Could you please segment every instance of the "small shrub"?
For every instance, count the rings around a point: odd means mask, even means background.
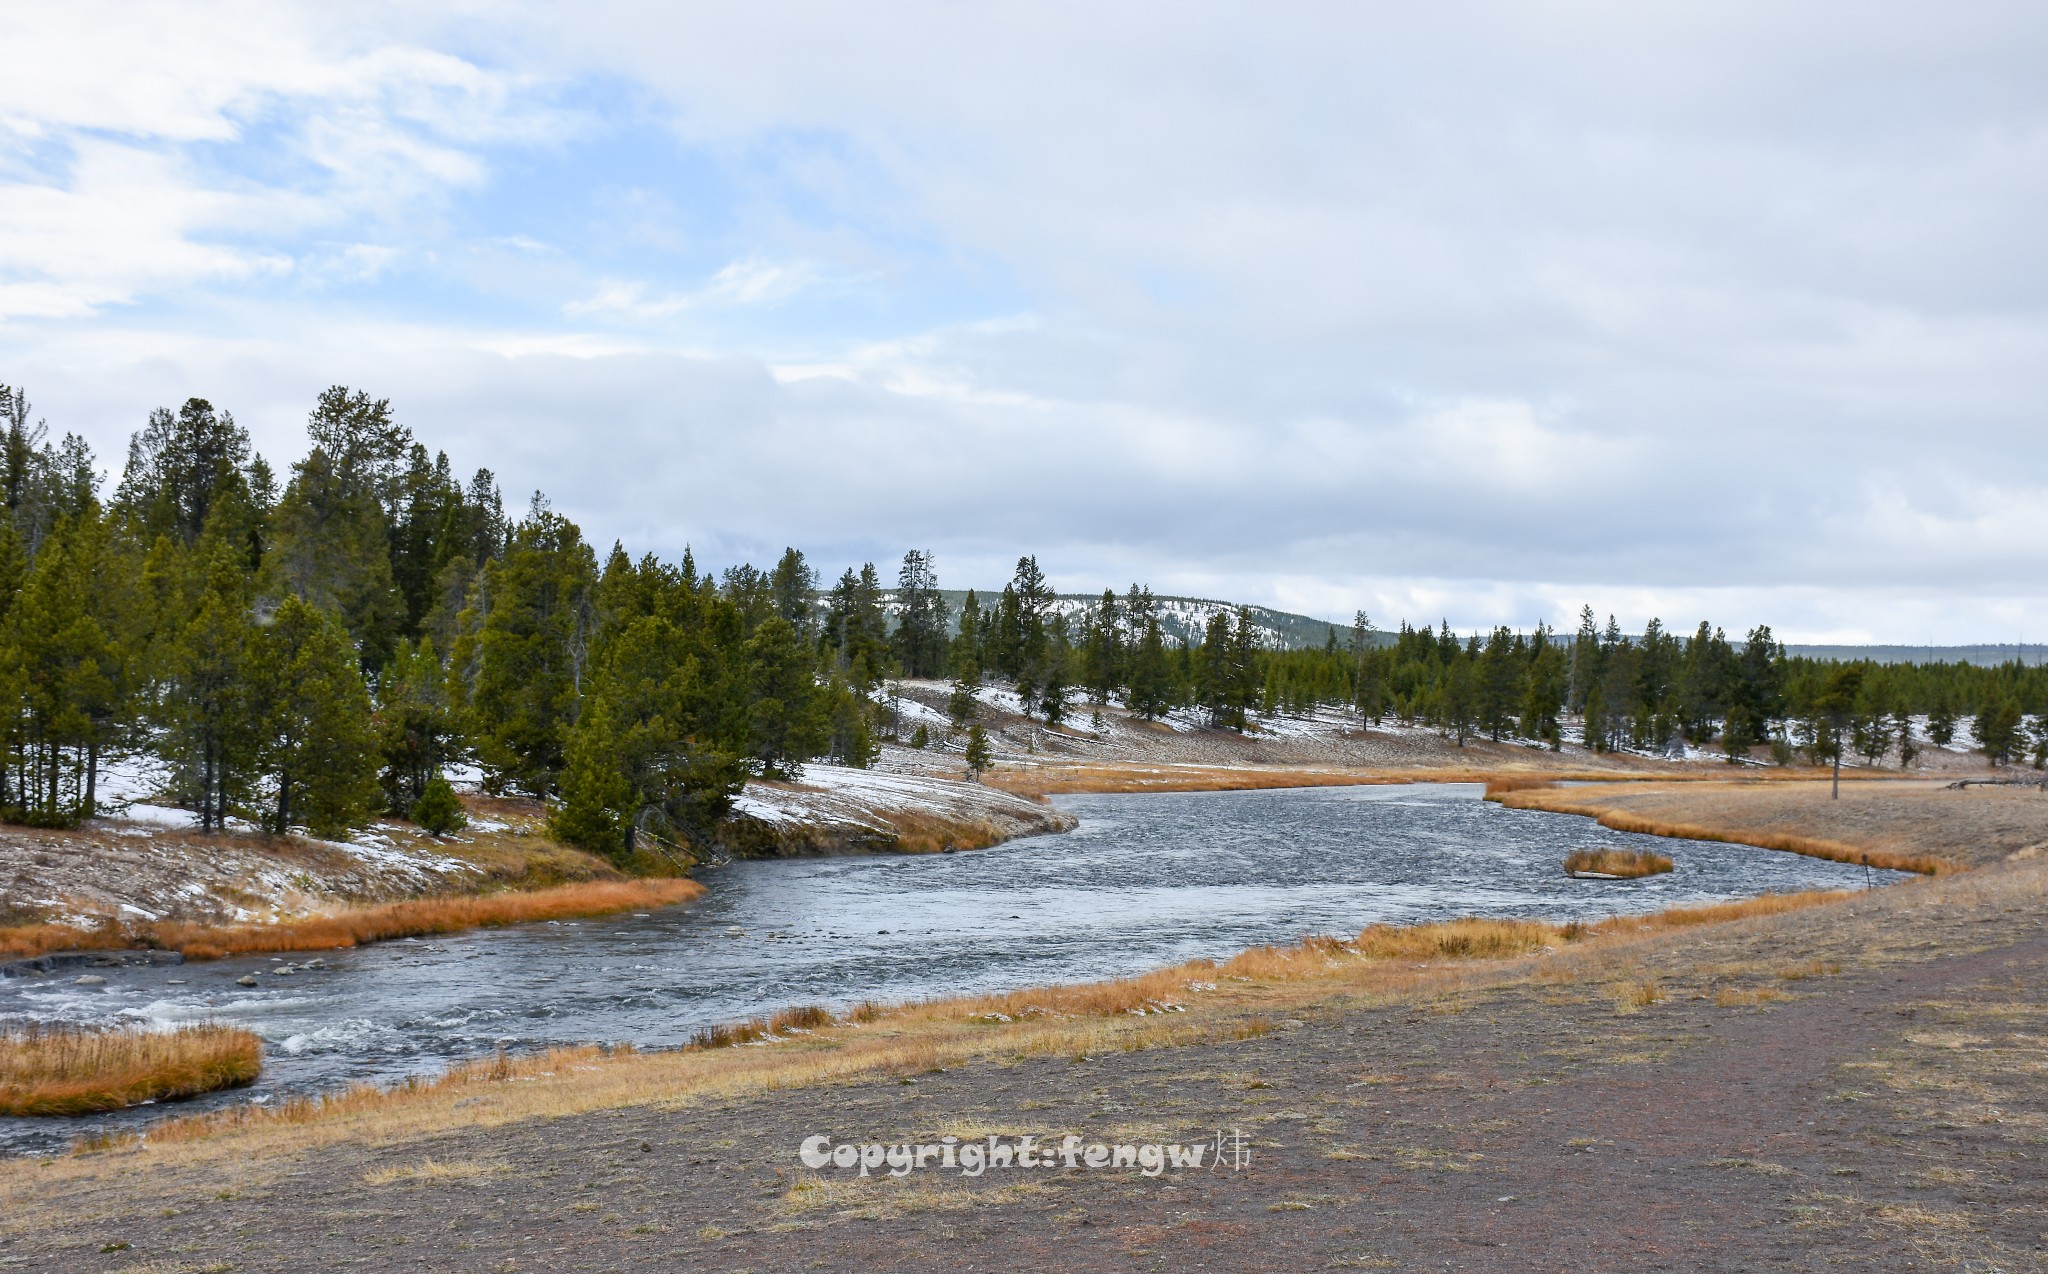
[[[466,826],[468,818],[465,810],[447,779],[437,775],[426,784],[419,799],[413,805],[410,813],[411,819],[424,830],[435,836],[447,835]]]

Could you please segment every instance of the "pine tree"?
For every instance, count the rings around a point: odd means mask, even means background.
[[[1156,614],[1148,617],[1132,659],[1130,682],[1125,701],[1126,707],[1148,720],[1155,720],[1166,715],[1172,708],[1174,701],[1172,669]]]
[[[979,716],[980,704],[975,695],[973,685],[965,680],[956,680],[947,700],[947,711],[949,722],[955,730],[967,727]]]
[[[1481,702],[1481,691],[1476,653],[1469,655],[1461,650],[1451,662],[1446,672],[1440,708],[1443,725],[1454,737],[1458,746],[1463,747],[1477,725]]]
[[[1597,633],[1593,610],[1589,604],[1581,607],[1578,629],[1571,644],[1566,700],[1567,710],[1582,712],[1588,696],[1600,679],[1601,673]]]
[[[978,781],[980,777],[992,764],[992,756],[985,730],[979,723],[970,726],[964,753],[964,759],[970,780]]]
[[[254,633],[246,580],[237,547],[209,534],[196,548],[197,593],[188,618],[166,634],[171,645],[161,653],[168,676],[158,705],[164,752],[174,766],[186,801],[200,813],[202,831],[224,827],[230,811],[246,798],[254,775],[260,726],[250,696],[249,650]]]
[[[1938,691],[1928,713],[1928,738],[1938,747],[1947,747],[1954,739],[1957,716],[1952,699],[1945,688]]]
[[[289,596],[250,644],[247,676],[252,715],[259,733],[254,758],[274,786],[273,832],[283,835],[301,821],[316,835],[333,837],[365,821],[378,802],[378,746],[371,704],[354,651],[337,617]]]
[[[1514,651],[1515,636],[1506,626],[1496,626],[1479,656],[1475,672],[1478,725],[1497,743],[1515,724],[1512,715],[1521,692],[1521,667]]]
[[[836,668],[860,694],[867,694],[891,671],[886,615],[879,580],[872,563],[864,564],[858,573],[848,568],[827,595],[823,639],[834,654]]]
[[[393,583],[390,538],[376,487],[360,475],[352,480],[338,461],[317,445],[294,469],[294,475],[274,515],[271,532],[273,547],[265,566],[269,593],[290,596],[342,617],[368,668],[380,669],[389,658],[405,624],[405,603]]]
[[[2009,692],[2000,687],[1987,698],[1974,721],[1974,732],[1980,747],[1993,767],[2004,765],[2016,754],[2021,742],[2020,728],[2022,715],[2019,705]]]
[[[879,755],[881,746],[875,726],[873,704],[840,674],[834,673],[825,685],[825,712],[830,725],[829,754],[836,763],[860,769],[868,768]]]
[[[117,700],[118,652],[91,606],[96,577],[96,526],[84,519],[61,519],[45,540],[9,609],[0,641],[17,710],[13,742],[19,769],[17,788],[26,821],[45,826],[67,826],[90,814],[92,781],[88,773],[100,714]]]
[[[949,653],[949,664],[956,680],[975,687],[980,684],[984,666],[983,614],[976,591],[968,590],[962,605],[959,626]]]
[[[504,557],[486,567],[481,589],[488,603],[476,633],[474,685],[468,696],[471,734],[493,788],[513,787],[541,796],[551,795],[564,762],[567,732],[575,720],[594,622],[595,560],[576,525],[553,513],[537,495],[531,511],[516,529]]]
[[[115,512],[137,538],[145,542],[165,534],[192,546],[224,512],[230,520],[218,528],[221,538],[240,549],[253,548],[254,512],[246,469],[251,457],[249,435],[226,413],[219,413],[204,399],[190,398],[176,414],[162,407],[152,413],[145,428],[132,438],[124,476],[114,496]]]
[[[802,763],[824,751],[830,740],[826,698],[816,682],[814,656],[794,627],[777,615],[764,621],[747,641],[741,655],[746,667],[748,755],[762,777],[784,779],[800,778]]]
[[[744,755],[719,737],[720,688],[706,679],[704,664],[691,655],[692,638],[661,615],[636,616],[606,642],[578,721],[568,735],[561,778],[561,802],[551,822],[557,834],[569,842],[628,861],[635,855],[642,831],[671,842],[703,843],[746,781]]]
[[[1610,729],[1606,711],[1605,697],[1600,684],[1596,681],[1588,688],[1583,709],[1583,744],[1592,752],[1601,753],[1608,751],[1611,745]]]
[[[460,723],[447,695],[447,679],[431,635],[414,644],[401,642],[380,681],[377,720],[386,808],[403,817],[425,796],[427,788],[458,755],[461,747]]]
[[[1121,607],[1113,590],[1105,589],[1098,604],[1085,623],[1082,659],[1085,669],[1084,686],[1091,700],[1099,705],[1110,702],[1121,686],[1126,672],[1127,657],[1122,636]]]
[[[1069,711],[1068,701],[1073,689],[1072,656],[1063,619],[1053,615],[1040,658],[1037,695],[1038,707],[1048,724],[1057,726],[1063,723]]]
[[[413,822],[432,835],[445,836],[466,826],[468,822],[467,813],[449,781],[444,777],[436,775],[425,786],[418,800],[410,807],[409,814]]]
[[[943,675],[947,648],[948,608],[940,592],[931,554],[918,550],[906,552],[900,571],[896,598],[897,622],[894,638],[896,658],[906,677],[929,679]]]
[[[1562,730],[1559,718],[1564,701],[1567,674],[1564,653],[1546,628],[1539,624],[1531,649],[1522,702],[1520,727],[1524,735],[1545,741],[1553,752],[1562,749]]]
[[[768,578],[776,613],[808,643],[814,636],[817,628],[815,605],[817,578],[801,552],[791,547],[786,549]]]

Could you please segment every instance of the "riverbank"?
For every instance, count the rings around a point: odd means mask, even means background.
[[[59,951],[122,948],[176,951],[198,959],[240,953],[326,950],[397,937],[452,933],[460,929],[666,906],[701,896],[702,887],[676,878],[693,860],[645,854],[630,875],[608,860],[552,840],[544,806],[533,800],[465,795],[469,825],[439,838],[403,821],[383,820],[341,842],[244,830],[208,834],[180,826],[180,811],[148,807],[67,830],[0,828],[0,962]],[[802,783],[750,783],[708,851],[743,858],[865,853],[921,853],[982,848],[1014,837],[1070,829],[1074,819],[1044,803],[987,787],[930,777],[810,766]]]
[[[869,1269],[911,1268],[941,1248],[964,1265],[1060,1257],[1068,1269],[1143,1268],[1198,1247],[1210,1263],[1246,1270],[1358,1265],[1519,1269],[1824,1263],[2031,1263],[2045,1183],[2028,1149],[2048,1118],[2048,1098],[2028,1043],[2048,1022],[2048,861],[2024,858],[1885,891],[1730,909],[1689,924],[1626,922],[1589,934],[1516,938],[1508,959],[1468,958],[1418,930],[1388,958],[1365,941],[1257,951],[1213,968],[1182,967],[1111,985],[919,1006],[741,1048],[606,1057],[595,1048],[466,1068],[439,1084],[230,1119],[197,1120],[100,1154],[0,1166],[20,1211],[0,1228],[0,1256],[90,1271],[164,1260],[261,1270],[346,1261],[373,1269],[680,1262],[775,1266],[795,1242]],[[896,1180],[800,1168],[794,1154],[804,1136],[895,1143],[1027,1133],[1119,1142],[1208,1140],[1217,1128],[1242,1130],[1253,1157],[1243,1172],[920,1172]]]
[[[2048,853],[2048,796],[2033,788],[1980,786],[1959,789],[1931,780],[1886,779],[1842,784],[1838,798],[1826,779],[1806,778],[1775,781],[1645,781],[1564,787],[1507,785],[1489,794],[1508,807],[1585,815],[1616,830],[1682,838],[1731,841],[1833,860],[1933,875],[1993,864],[2011,856]]]

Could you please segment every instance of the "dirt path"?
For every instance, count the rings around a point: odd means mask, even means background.
[[[1535,1270],[2048,1269],[2048,914],[2048,867],[2025,860],[1947,881],[1916,883],[1837,906],[1698,931],[1575,975],[1385,1008],[1331,1003],[1256,1039],[1088,1058],[1041,1058],[667,1109],[634,1107],[378,1146],[353,1144],[261,1165],[200,1161],[187,1173],[56,1181],[0,1235],[0,1269],[469,1270],[1059,1268]],[[1017,1133],[1186,1142],[1242,1128],[1254,1156],[1244,1172],[995,1171],[974,1181],[933,1169],[895,1180],[802,1169],[795,1152],[807,1134],[890,1143]]]

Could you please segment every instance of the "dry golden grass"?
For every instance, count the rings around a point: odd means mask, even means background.
[[[1677,908],[1642,915],[1611,917],[1592,927],[1594,932],[1607,935],[1687,927],[1771,916],[1842,901],[1857,896],[1857,891],[1805,891],[1796,893],[1768,894],[1729,902]]]
[[[1649,851],[1602,848],[1576,850],[1566,856],[1563,863],[1565,872],[1573,874],[1587,873],[1624,878],[1636,878],[1671,872],[1674,868],[1673,860],[1664,855]]]
[[[277,924],[220,929],[177,925],[156,925],[154,936],[161,944],[196,960],[250,952],[336,949],[396,938],[450,933],[477,928],[556,919],[582,918],[647,907],[665,906],[695,899],[705,888],[692,880],[670,878],[588,882],[528,891],[513,891],[470,897],[422,899],[346,910],[333,915]]]
[[[1615,990],[1614,997],[1617,1012],[1625,1014],[1635,1013],[1667,998],[1659,981],[1653,978],[1624,984]]]
[[[667,878],[587,882],[474,896],[421,899],[345,909],[331,914],[269,924],[222,927],[162,922],[84,930],[54,925],[30,926],[0,931],[0,955],[26,956],[82,946],[155,948],[179,951],[188,959],[212,959],[244,953],[333,950],[396,938],[440,934],[526,922],[587,917],[689,901],[705,892],[703,886],[691,880]]]
[[[103,1031],[37,1025],[0,1032],[0,1115],[70,1116],[109,1111],[153,1100],[175,1100],[252,1082],[260,1071],[261,1044],[255,1035],[243,1029],[207,1024],[165,1032],[133,1030]]]
[[[897,849],[901,852],[917,854],[941,852],[948,849],[967,850],[986,848],[1009,839],[1015,832],[991,820],[931,815],[909,810],[890,810],[881,815],[894,831]]]
[[[1488,779],[1485,786],[1484,799],[1495,800],[1511,792],[1549,788],[1556,786],[1556,780],[1548,776],[1519,775]]]
[[[375,1186],[407,1182],[469,1180],[496,1175],[505,1168],[502,1164],[474,1160],[438,1161],[429,1157],[417,1163],[374,1169],[364,1174],[364,1183]]]
[[[1746,844],[1841,862],[1934,875],[1959,870],[1958,863],[1939,855],[1904,851],[1877,844],[1858,844],[1748,823],[1741,802],[1719,800],[1732,785],[1699,783],[1680,786],[1613,784],[1572,788],[1537,787],[1504,791],[1498,798],[1505,807],[1592,816],[1603,826],[1616,830],[1675,838]],[[1664,807],[1676,813],[1691,809],[1716,821],[1688,822],[1662,814],[1647,814],[1621,807],[1622,803],[1643,796],[1664,797]],[[1795,793],[1790,780],[1772,785],[1779,798]],[[1850,799],[1865,800],[1877,788],[1871,783]]]
[[[118,929],[113,926],[87,928],[64,924],[31,924],[0,928],[0,956],[12,959],[31,958],[59,951],[126,945]]]

